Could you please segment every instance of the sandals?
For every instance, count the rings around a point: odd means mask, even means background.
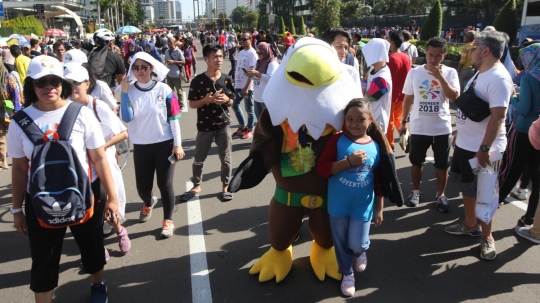
[[[355,293],[355,281],[354,274],[350,274],[352,275],[343,275],[343,277],[341,285],[341,290],[344,295],[348,297],[352,297]]]
[[[222,201],[229,201],[233,199],[234,198],[234,194],[232,192],[228,192],[227,190],[227,192],[223,192],[221,193]]]
[[[186,202],[193,198],[194,197],[199,195],[199,192],[189,191],[186,192],[180,196],[180,201],[185,202]]]

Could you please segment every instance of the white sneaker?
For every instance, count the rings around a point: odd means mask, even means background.
[[[528,189],[522,189],[517,184],[511,192],[510,195],[518,199],[519,200],[525,200],[527,199]]]
[[[174,229],[174,225],[172,220],[164,220],[163,222],[163,226],[162,230],[161,235],[163,238],[168,238],[172,236],[173,234]]]
[[[103,222],[103,233],[104,235],[108,235],[112,233],[112,226],[106,222]]]

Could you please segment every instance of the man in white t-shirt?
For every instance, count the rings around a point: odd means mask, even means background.
[[[371,101],[372,112],[375,120],[380,126],[384,133],[386,133],[388,127],[391,107],[392,85],[392,80],[390,70],[386,63],[390,60],[388,54],[390,46],[389,42],[380,38],[374,38],[363,47],[363,52],[367,66],[370,66],[367,82],[367,88],[365,96],[367,98]]]
[[[236,99],[232,107],[234,111],[240,127],[232,134],[233,138],[241,136],[242,140],[253,137],[255,115],[253,101],[253,80],[245,74],[245,72],[255,68],[258,58],[255,50],[252,46],[251,34],[247,31],[240,36],[239,43],[241,45],[242,49],[238,55],[238,58],[235,73],[235,89]],[[243,99],[245,102],[245,107],[248,117],[247,124],[242,109],[240,108],[240,104]]]
[[[477,186],[477,176],[473,173],[469,160],[476,157],[479,166],[484,167],[491,165],[496,172],[499,165],[490,161],[490,152],[501,153],[506,149],[506,142],[504,122],[509,101],[513,93],[513,86],[511,78],[504,66],[500,62],[505,46],[504,36],[499,32],[480,32],[475,37],[472,48],[471,57],[471,63],[478,72],[468,83],[464,91],[468,89],[474,89],[476,96],[489,103],[491,115],[480,122],[475,122],[467,118],[459,108],[456,113],[457,134],[454,138],[453,144],[455,148],[451,166],[451,175],[455,173],[459,175],[464,204],[465,218],[463,222],[444,228],[447,233],[458,235],[480,236],[480,257],[487,260],[492,260],[496,257],[495,242],[491,233],[493,220],[488,223],[480,222],[481,232],[478,225],[475,213]]]
[[[450,205],[444,193],[447,185],[450,147],[450,135],[452,131],[449,101],[454,102],[460,94],[459,80],[456,70],[441,64],[446,55],[447,43],[443,38],[433,37],[428,42],[426,48],[426,56],[427,64],[411,70],[406,78],[403,90],[405,96],[403,106],[403,117],[408,117],[410,112],[410,128],[405,120],[401,123],[400,134],[409,129],[411,136],[411,147],[409,158],[412,165],[411,170],[413,186],[413,190],[405,202],[407,206],[414,207],[420,203],[420,185],[427,151],[431,146],[434,156],[437,180],[436,206],[438,210],[447,213],[450,209]]]
[[[411,43],[409,41],[411,37],[411,33],[407,31],[402,32],[404,41],[399,50],[407,54],[411,60],[411,66],[413,66],[418,55],[417,47]]]

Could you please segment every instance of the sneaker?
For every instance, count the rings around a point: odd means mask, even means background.
[[[354,274],[350,274],[352,275],[343,275],[343,277],[341,285],[341,290],[344,295],[348,297],[352,297],[354,295],[355,291],[355,281]]]
[[[91,285],[91,303],[108,303],[107,289],[106,284],[102,283],[100,284],[95,284]]]
[[[232,137],[237,137],[241,136],[247,131],[247,127],[243,126],[245,127],[239,127],[232,135]]]
[[[518,220],[517,225],[517,226],[522,227],[530,227],[534,222],[534,218],[531,218],[529,219],[524,216],[523,216]]]
[[[410,207],[414,207],[418,205],[420,201],[420,197],[421,193],[419,190],[413,190],[406,200],[406,205]]]
[[[523,189],[518,186],[511,194],[511,196],[513,196],[519,200],[526,200],[527,198],[528,193],[528,189]]]
[[[367,257],[366,252],[363,252],[357,259],[356,257],[355,266],[355,270],[358,272],[362,272],[366,269],[367,265]]]
[[[174,228],[174,225],[172,220],[164,220],[163,222],[163,226],[162,230],[161,235],[163,238],[168,238],[172,236]]]
[[[481,237],[480,240],[480,257],[485,260],[493,260],[495,259],[497,254],[496,253],[495,243],[494,239]]]
[[[540,244],[540,238],[536,238],[530,234],[530,227],[524,227],[516,226],[514,229],[516,233],[520,236],[529,240],[537,244]]]
[[[470,228],[466,226],[464,221],[460,222],[460,223],[446,227],[444,231],[450,234],[457,235],[467,235],[477,237],[481,235],[481,231],[478,225],[477,224],[474,228]]]
[[[157,197],[153,196],[152,199],[152,203],[151,207],[149,207],[143,206],[143,208],[140,213],[140,222],[145,222],[149,220],[150,219],[153,208],[157,203]]]
[[[251,138],[253,137],[254,131],[252,130],[248,130],[243,134],[242,139],[246,139]]]
[[[450,210],[450,205],[448,200],[446,196],[445,195],[441,195],[443,196],[436,197],[436,208],[440,211],[444,213],[448,213]]]
[[[108,235],[112,233],[112,226],[106,222],[104,220],[103,225],[103,233],[104,235]]]
[[[122,227],[122,229],[120,233],[118,233],[119,246],[120,250],[123,254],[127,254],[129,251],[131,247],[131,242],[128,236],[128,233],[126,228]]]
[[[105,261],[107,264],[110,259],[110,256],[107,249],[105,247],[104,249]]]

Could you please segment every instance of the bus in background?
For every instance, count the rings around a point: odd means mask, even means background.
[[[192,30],[196,30],[197,28],[197,24],[195,22],[191,22],[190,25],[190,29]]]
[[[522,16],[521,27],[519,33],[519,46],[522,42],[525,38],[530,38],[534,40],[540,39],[540,0],[524,0]]]
[[[181,25],[170,25],[168,26],[165,27],[169,30],[180,31],[184,30],[183,29],[183,26]]]

